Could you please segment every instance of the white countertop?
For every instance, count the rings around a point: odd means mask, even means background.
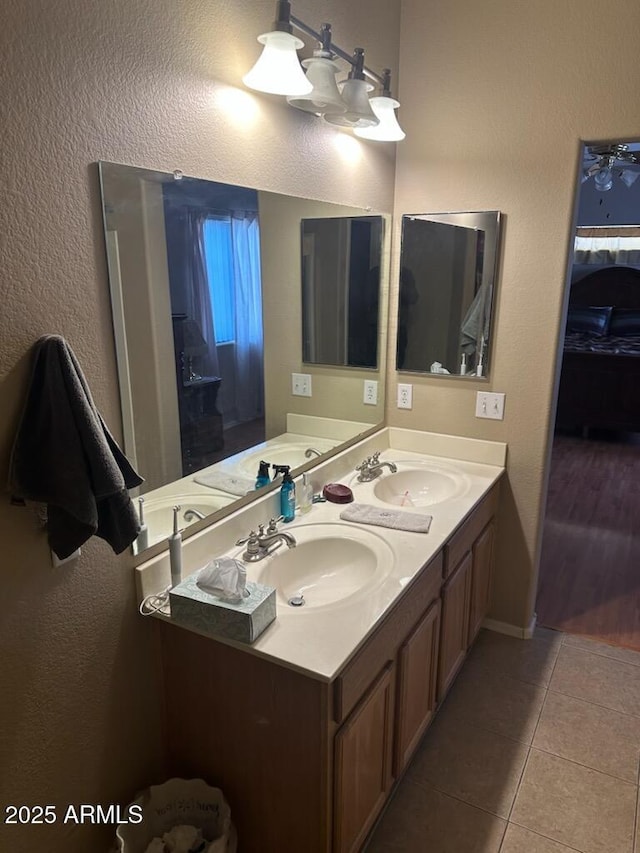
[[[429,533],[414,533],[341,521],[339,517],[345,506],[329,503],[314,504],[311,511],[280,527],[296,536],[296,529],[305,526],[307,537],[311,526],[334,523],[379,534],[393,551],[393,566],[386,576],[340,602],[316,607],[294,608],[278,600],[276,619],[252,645],[244,645],[221,639],[211,640],[225,642],[323,680],[331,681],[379,623],[407,585],[440,550],[454,531],[504,472],[506,446],[501,443],[387,428],[313,469],[310,476],[317,492],[324,483],[339,481],[352,487],[355,502],[391,509],[375,497],[374,488],[380,479],[367,483],[357,483],[353,465],[376,450],[381,450],[381,461],[428,463],[438,470],[454,473],[464,485],[457,496],[431,506],[417,507],[403,506],[403,510],[433,516]],[[243,549],[234,547],[235,540],[275,513],[277,496],[266,496],[184,542],[184,574],[189,574],[217,555],[233,552],[233,556]],[[164,588],[168,585],[168,557],[161,555],[136,568],[140,598]],[[247,565],[247,579],[253,581],[265,561]],[[433,454],[421,452],[428,448]]]

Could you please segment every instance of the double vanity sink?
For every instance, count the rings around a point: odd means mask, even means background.
[[[335,518],[344,507],[331,506],[323,510],[317,503],[310,513],[313,520],[306,523],[301,517],[294,525],[282,525],[295,539],[295,547],[289,547],[281,541],[276,550],[258,562],[246,564],[248,580],[276,588],[278,607],[311,608],[357,605],[357,597],[368,597],[397,570],[398,549],[387,541],[389,532],[386,528],[326,519]],[[372,482],[359,482],[359,474],[348,480],[355,502],[373,504],[409,512],[420,511],[467,494],[471,486],[471,479],[459,466],[441,461],[402,457],[388,451],[386,455],[387,465]],[[242,560],[242,547],[224,555]]]
[[[329,481],[350,485],[356,502],[384,511],[433,516],[428,534],[341,521],[342,505],[322,502],[280,529],[294,538],[262,559],[246,563],[248,579],[276,588],[277,619],[249,646],[174,626],[167,617],[159,625],[163,661],[170,773],[202,777],[224,789],[238,829],[240,849],[300,853],[356,853],[361,850],[376,820],[458,672],[485,616],[489,601],[498,482],[504,470],[506,447],[500,444],[388,428],[314,467],[309,474],[316,493]],[[188,574],[215,556],[241,557],[245,546],[235,544],[277,514],[278,493],[270,493],[185,542],[184,563]],[[168,585],[169,564],[164,554],[137,568],[140,596],[161,590]],[[378,450],[382,471],[368,482],[359,482],[356,467]]]

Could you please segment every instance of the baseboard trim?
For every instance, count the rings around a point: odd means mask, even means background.
[[[482,625],[485,629],[506,635],[523,639],[532,639],[536,624],[536,615],[535,612],[528,626],[524,628],[508,623],[492,619],[484,619]]]

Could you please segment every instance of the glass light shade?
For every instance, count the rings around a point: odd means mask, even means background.
[[[304,96],[287,97],[288,103],[294,107],[309,112],[320,115],[339,113],[345,113],[347,106],[339,92],[335,78],[340,68],[337,63],[325,57],[314,57],[301,62],[307,70],[307,79],[313,86],[312,92]]]
[[[275,31],[259,35],[257,40],[265,46],[255,66],[242,78],[245,85],[252,89],[275,95],[305,95],[312,91],[312,85],[307,79],[299,63],[297,52],[304,45],[301,40],[286,32]]]
[[[598,191],[605,192],[610,190],[613,185],[613,176],[610,168],[602,168],[595,174],[594,179],[595,186]]]
[[[640,176],[640,172],[624,169],[620,174],[620,178],[627,187],[630,188]]]
[[[379,120],[371,108],[368,96],[373,87],[364,80],[352,79],[347,79],[344,83],[341,94],[347,108],[344,114],[326,114],[324,119],[333,124],[351,127],[366,127],[378,125]]]
[[[400,126],[395,115],[395,110],[400,106],[399,102],[392,98],[384,96],[380,96],[368,99],[372,109],[379,120],[378,126],[356,127],[354,133],[359,137],[377,141],[401,141],[406,135]]]

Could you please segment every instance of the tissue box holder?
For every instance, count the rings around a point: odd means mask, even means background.
[[[178,625],[212,637],[226,638],[245,643],[253,643],[276,617],[276,605],[275,590],[271,587],[249,582],[245,585],[250,595],[238,603],[232,603],[216,597],[202,590],[196,585],[197,572],[170,590],[171,619]]]

